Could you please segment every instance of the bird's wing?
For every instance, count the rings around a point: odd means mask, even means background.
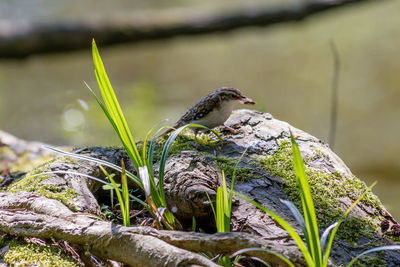
[[[219,95],[218,95],[211,93],[203,98],[199,101],[192,107],[178,120],[177,124],[183,125],[191,122],[196,121],[201,119],[211,112],[214,108],[219,108],[221,100]]]

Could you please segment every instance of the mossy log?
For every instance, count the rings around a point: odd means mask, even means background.
[[[366,188],[365,184],[354,176],[342,161],[320,140],[284,122],[274,119],[271,115],[254,111],[240,110],[234,112],[226,124],[239,130],[239,134],[221,133],[223,143],[210,133],[199,137],[200,149],[194,149],[190,143],[194,135],[188,131],[177,139],[166,164],[165,187],[167,202],[185,229],[189,228],[192,217],[196,218],[198,227],[209,232],[213,230],[214,221],[205,190],[213,197],[217,188],[221,183],[223,169],[228,179],[232,178],[233,168],[242,153],[247,151],[239,165],[234,189],[250,197],[284,218],[300,232],[299,228],[287,208],[281,203],[280,199],[288,199],[299,206],[299,194],[291,162],[290,129],[295,136],[305,162],[321,229],[340,219],[343,213]],[[264,247],[283,254],[299,266],[304,266],[305,262],[296,246],[287,233],[268,216],[245,201],[235,198],[232,210],[232,233],[214,234],[158,230],[141,226],[123,227],[100,219],[102,215],[97,200],[102,193],[101,185],[78,175],[47,174],[43,179],[27,179],[17,185],[11,185],[6,193],[0,193],[0,231],[17,236],[27,236],[68,241],[71,245],[81,247],[100,258],[113,260],[136,266],[214,266],[212,262],[196,253],[201,252],[232,253],[241,248]],[[335,240],[329,264],[333,267],[347,263],[359,253],[369,248],[371,244],[391,244],[391,240],[386,237],[389,232],[382,233],[380,226],[384,220],[391,225],[398,224],[374,194],[368,193],[352,212],[339,231],[339,239]],[[101,178],[104,176],[96,164],[86,161],[61,158],[52,161],[30,172],[63,170],[67,169]],[[77,151],[115,163],[128,160],[123,150],[116,148],[98,148],[83,148]],[[400,265],[400,253],[392,251],[379,255],[379,260],[386,261],[387,266]],[[278,258],[270,254],[256,254],[275,266],[284,265]],[[134,171],[129,164],[127,169]]]

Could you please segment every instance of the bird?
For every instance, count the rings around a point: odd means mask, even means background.
[[[253,100],[243,95],[239,89],[228,87],[221,87],[202,98],[189,109],[172,127],[161,134],[161,136],[165,135],[182,126],[193,123],[203,125],[210,129],[223,125],[230,115],[231,115],[234,105],[238,103],[243,104],[256,104]],[[197,146],[197,134],[200,128],[194,128],[195,138],[195,146]],[[235,133],[233,128],[226,127],[233,133]]]

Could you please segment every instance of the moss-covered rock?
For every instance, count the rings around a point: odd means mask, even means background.
[[[0,240],[2,248],[6,247],[6,251],[3,256],[4,261],[11,266],[37,266],[38,263],[40,267],[41,266],[61,266],[70,267],[83,266],[71,257],[67,255],[58,247],[54,245],[49,245],[49,246],[32,243],[28,243],[23,241],[9,240],[3,238]]]

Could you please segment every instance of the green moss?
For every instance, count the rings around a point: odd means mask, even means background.
[[[29,192],[33,192],[44,197],[57,200],[63,203],[73,211],[77,211],[77,210],[74,204],[74,198],[78,196],[78,195],[75,191],[68,187],[56,186],[52,184],[47,184],[44,182],[52,177],[48,174],[41,174],[43,173],[51,171],[50,165],[57,161],[64,162],[70,162],[77,163],[71,159],[62,157],[58,159],[50,161],[34,169],[26,174],[25,178],[17,182],[9,187],[7,191],[11,193],[22,191]]]
[[[364,256],[355,263],[354,266],[361,267],[371,267],[369,266],[378,267],[383,267],[387,266],[387,265],[386,261],[381,258],[382,254],[382,252],[378,252],[375,257],[368,256],[366,255]]]
[[[231,158],[225,157],[214,157],[218,166],[223,170],[225,174],[228,178],[232,179],[234,170],[237,163],[237,160]],[[258,178],[259,178],[259,176],[255,176],[254,172],[254,168],[244,167],[246,168],[241,168],[237,167],[235,175],[236,175],[236,180],[239,181],[247,181],[251,179]]]
[[[349,197],[354,200],[358,198],[366,189],[366,184],[355,177],[342,177],[339,173],[329,174],[323,171],[318,171],[306,166],[306,171],[318,217],[318,224],[321,230],[337,221],[344,216],[344,213],[339,207],[338,199],[342,197]],[[291,146],[289,140],[285,140],[280,143],[278,150],[273,154],[259,159],[259,162],[265,170],[275,176],[282,178],[285,184],[283,189],[293,203],[301,210],[301,205],[300,192],[296,176],[293,168]],[[370,220],[353,217],[348,217],[338,231],[338,237],[345,240],[350,243],[354,244],[362,236],[369,236],[378,229]],[[372,193],[368,193],[361,202],[369,206],[373,206],[379,209],[379,201]],[[307,159],[304,163],[307,164]]]
[[[48,247],[35,244],[31,244],[20,242],[14,240],[9,243],[10,250],[4,254],[4,259],[6,263],[12,266],[31,266],[39,264],[41,266],[67,266],[65,267],[74,266],[80,266],[75,260],[70,257],[66,256],[58,247],[52,246]]]
[[[188,129],[184,129],[178,136],[175,140],[169,151],[168,155],[176,155],[182,151],[189,150],[197,150],[193,143],[195,143],[193,130]],[[214,133],[210,133],[206,134],[197,134],[197,143],[199,147],[199,150],[207,150],[207,148],[213,147],[217,145],[220,141],[215,135]],[[154,159],[156,160],[160,159],[164,146],[166,142],[170,135],[163,137],[158,143],[154,153]],[[216,131],[217,135],[219,133]]]

